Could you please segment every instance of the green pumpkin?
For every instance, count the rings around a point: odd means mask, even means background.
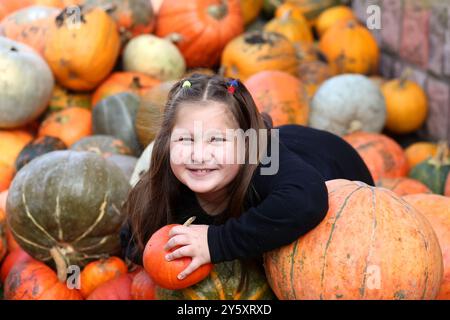
[[[67,147],[61,139],[54,137],[44,136],[36,139],[32,141],[23,148],[16,160],[16,170],[18,171],[24,166],[34,159],[47,153],[54,151],[63,150],[67,149]]]
[[[183,290],[170,290],[156,287],[156,298],[160,300],[271,300],[275,299],[274,295],[269,286],[267,280],[263,271],[254,266],[245,266],[248,273],[248,286],[242,292],[237,292],[241,278],[242,264],[237,260],[233,261],[216,264],[208,277],[199,283]]]
[[[6,207],[8,225],[15,239],[23,249],[36,259],[53,265],[53,251],[57,251],[67,265],[74,265],[82,267],[89,262],[103,257],[120,253],[119,231],[125,217],[120,209],[127,196],[130,186],[124,174],[114,166],[97,154],[90,152],[79,152],[66,150],[48,153],[32,161],[17,174],[9,190]]]
[[[128,147],[132,150],[134,155],[138,156],[143,151],[138,140],[135,128],[135,123],[136,117],[140,104],[140,99],[137,95],[130,93],[120,93],[108,97],[100,101],[93,109],[93,131],[95,135],[110,135],[125,142]]]
[[[74,144],[70,148],[71,150],[80,151],[87,151],[94,152],[104,157],[108,157],[114,154],[123,155],[132,155],[132,151],[123,141],[112,136],[104,135],[93,135],[81,139]]]
[[[450,175],[450,160],[448,146],[446,142],[441,142],[438,147],[438,150],[436,156],[422,162],[417,165],[410,171],[409,176],[414,179],[418,180],[430,188],[434,194],[444,194],[446,182]]]

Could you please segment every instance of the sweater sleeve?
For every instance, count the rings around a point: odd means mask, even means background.
[[[328,210],[328,192],[323,178],[314,168],[280,144],[279,170],[275,175],[261,175],[259,166],[253,180],[256,189],[263,194],[263,200],[256,206],[252,207],[237,218],[231,218],[221,225],[211,225],[208,230],[208,243],[212,262],[215,263],[237,259],[255,258],[270,250],[290,244],[304,234],[311,230],[323,220]]]

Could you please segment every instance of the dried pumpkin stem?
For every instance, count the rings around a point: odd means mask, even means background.
[[[409,66],[408,68],[407,66],[400,76],[399,80],[400,86],[401,87],[403,88],[411,75],[412,75],[412,70]]]
[[[190,218],[183,224],[183,226],[188,227],[195,221],[196,217],[197,216],[194,216]]]
[[[67,265],[65,260],[62,254],[58,248],[57,247],[53,247],[50,251],[50,253],[56,265],[57,271],[57,275],[60,282],[63,283],[67,280]]]
[[[450,163],[449,153],[448,142],[444,140],[444,141],[439,141],[437,151],[435,157],[430,161],[433,165],[440,166]]]

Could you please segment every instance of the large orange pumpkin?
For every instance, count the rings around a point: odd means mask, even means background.
[[[115,278],[104,283],[95,289],[87,298],[87,300],[132,300],[131,293],[131,285],[134,277],[130,274],[123,274]]]
[[[413,206],[423,214],[424,214],[432,226],[438,238],[442,252],[444,267],[444,276],[437,299],[441,299],[450,300],[450,198],[438,195],[426,194],[419,194],[406,196],[403,199]]]
[[[437,152],[437,146],[435,143],[427,142],[417,142],[412,144],[405,149],[405,152],[410,168],[414,167],[418,164],[426,160],[427,159],[435,156]]]
[[[296,76],[299,63],[297,57],[295,46],[290,41],[280,34],[255,31],[241,35],[230,42],[226,47],[223,53],[222,60],[222,67],[224,70],[224,76],[232,78],[238,78],[242,81],[246,80],[251,76],[259,72],[269,70],[276,70],[283,71]]]
[[[91,111],[77,107],[73,107],[54,113],[50,116],[42,123],[38,133],[39,137],[46,136],[56,137],[63,141],[69,147],[82,138],[92,134],[92,116]]]
[[[291,244],[273,251],[265,255],[265,268],[269,283],[279,299],[298,299],[302,300],[317,299],[375,299],[433,299],[437,296],[443,275],[443,267],[442,256],[438,241],[432,227],[424,216],[394,193],[385,189],[371,187],[361,182],[342,180],[327,181],[329,193],[329,210],[325,219],[314,229]]]
[[[428,105],[426,93],[424,91],[416,82],[409,80],[402,76],[401,78],[388,81],[381,86],[381,89],[385,98],[387,111],[386,128],[390,131],[397,134],[404,134],[411,133],[421,128],[427,117],[428,109]]]
[[[92,106],[95,107],[100,100],[118,93],[127,92],[134,93],[143,96],[152,88],[156,85],[160,83],[160,81],[141,73],[133,72],[115,72],[108,77],[96,90],[92,98]]]
[[[131,296],[132,300],[154,300],[157,298],[155,297],[156,291],[156,286],[153,281],[150,277],[145,270],[140,270],[134,277],[131,287]]]
[[[352,10],[348,6],[342,5],[338,5],[340,6],[335,6],[325,10],[319,15],[315,24],[316,29],[319,36],[322,36],[330,28],[337,23],[344,21],[356,21],[357,19]]]
[[[66,282],[66,274],[62,271],[58,271],[58,275],[49,267],[41,262],[33,259],[18,264],[11,269],[5,281],[5,298],[8,300],[82,300],[82,296],[77,289],[70,289]]]
[[[58,8],[53,7],[31,6],[18,11],[14,12],[3,19],[0,24],[0,35],[4,36],[11,39],[28,45],[33,48],[43,56],[49,30],[54,20],[60,11]]]
[[[432,193],[432,191],[425,185],[419,181],[410,178],[402,177],[400,178],[382,178],[376,182],[377,187],[381,187],[386,188],[394,192],[400,196],[410,195],[413,194]]]
[[[358,73],[368,75],[372,75],[378,71],[380,52],[376,41],[373,35],[363,26],[354,21],[347,22],[345,21],[333,25],[321,38],[319,44],[320,49],[327,58],[335,74],[350,73]]]
[[[13,12],[26,7],[32,5],[32,1],[30,0],[0,0],[0,19],[1,21],[4,17]]]
[[[1,265],[0,274],[0,280],[3,284],[4,283],[9,273],[14,266],[23,262],[28,261],[32,259],[23,249],[19,248],[13,251],[12,251],[7,255],[5,259]]]
[[[0,130],[0,163],[13,167],[15,163],[17,157],[23,148],[33,139],[32,135],[27,132],[23,130]]]
[[[250,92],[260,112],[267,112],[272,118],[274,127],[285,124],[298,124],[305,125],[308,123],[309,111],[309,105],[305,89],[299,79],[287,73],[279,71],[264,71],[251,76],[244,84]]]
[[[128,269],[124,261],[117,257],[109,257],[111,258],[95,261],[87,264],[81,273],[80,278],[81,285],[80,292],[85,298],[89,296],[96,288],[112,279],[116,278],[121,275],[127,273]]]
[[[165,37],[176,32],[181,38],[177,45],[185,58],[188,67],[212,67],[216,65],[220,62],[220,57],[226,44],[244,31],[244,24],[241,12],[240,1],[236,0],[192,0],[188,1],[170,0],[165,0],[162,4],[158,15],[156,29],[156,34],[161,37]]]
[[[356,149],[368,167],[375,182],[382,178],[394,178],[403,177],[407,175],[409,169],[406,157],[400,145],[397,144],[393,139],[381,134],[362,132],[357,132],[344,136],[344,139]]]
[[[0,162],[0,192],[4,191],[8,189],[13,179],[15,171],[13,166]]]
[[[80,21],[74,21],[74,19],[68,16],[69,7],[61,13],[56,19],[52,27],[45,51],[45,57],[60,84],[69,89],[80,91],[88,91],[93,89],[104,80],[114,67],[120,48],[120,39],[114,20],[106,13],[102,9],[96,8],[86,12],[80,11]]]
[[[267,32],[275,32],[283,35],[290,40],[293,44],[304,43],[313,43],[313,36],[312,31],[309,24],[305,18],[302,19],[301,16],[293,17],[290,11],[287,11],[283,16],[274,18],[265,25],[264,30]]]

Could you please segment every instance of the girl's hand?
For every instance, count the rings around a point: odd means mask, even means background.
[[[169,234],[170,238],[164,249],[168,251],[175,247],[181,246],[171,253],[166,255],[167,262],[173,260],[183,257],[192,257],[192,261],[188,267],[178,275],[178,279],[182,280],[203,265],[211,262],[207,237],[209,225],[192,225],[188,227],[182,226],[177,226],[172,228]]]

